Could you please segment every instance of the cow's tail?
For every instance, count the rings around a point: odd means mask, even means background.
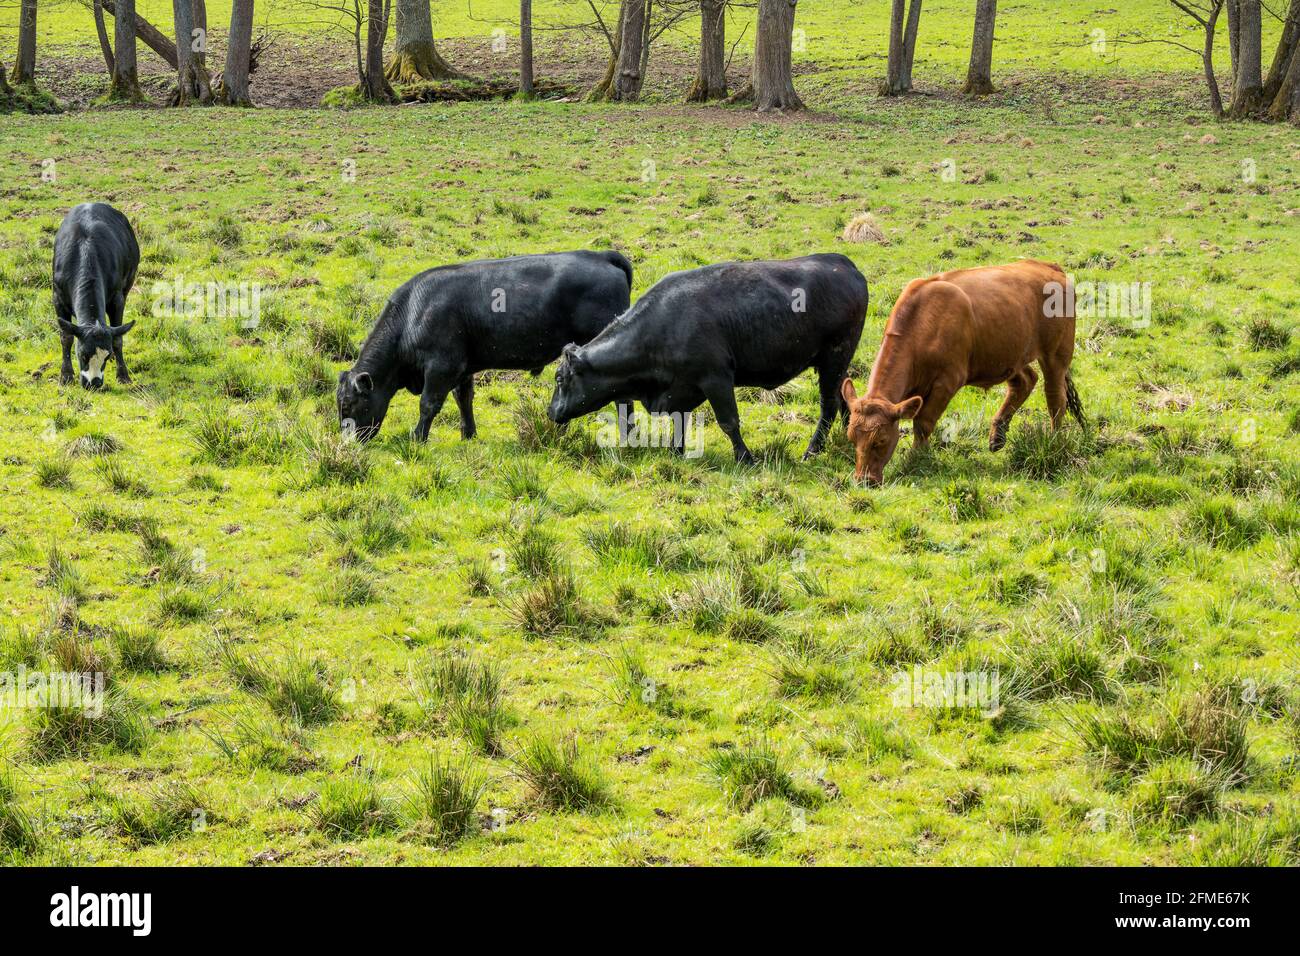
[[[1065,380],[1067,408],[1083,429],[1087,431],[1089,427],[1078,392],[1074,383],[1071,373],[1067,372]]]
[[[633,269],[630,260],[620,252],[610,250],[604,253],[605,258],[612,264],[621,269],[626,275],[628,284],[629,292],[633,284]]]

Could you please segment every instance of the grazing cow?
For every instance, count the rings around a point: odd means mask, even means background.
[[[910,282],[898,300],[886,325],[884,337],[872,369],[866,397],[859,398],[851,380],[844,381],[843,397],[850,407],[849,436],[856,448],[856,476],[877,486],[899,440],[899,420],[913,419],[914,444],[924,446],[955,392],[968,384],[986,389],[1007,382],[1007,395],[992,423],[989,448],[995,452],[1004,445],[1011,418],[1029,396],[1039,378],[1030,363],[1040,364],[1053,429],[1059,426],[1066,407],[1082,425],[1086,421],[1070,375],[1075,333],[1075,317],[1068,277],[1058,266],[1029,259],[1008,265],[960,270]]]
[[[86,389],[99,389],[103,386],[105,364],[111,353],[115,358],[118,383],[126,384],[131,381],[123,356],[122,338],[136,322],[122,324],[126,297],[135,282],[141,254],[132,226],[121,212],[104,203],[88,203],[75,206],[63,221],[55,237],[53,267],[53,300],[62,342],[61,386],[72,382],[71,346],[76,340],[81,382]]]
[[[565,343],[592,338],[629,306],[632,277],[631,263],[618,252],[580,251],[468,262],[429,269],[405,283],[392,295],[364,344],[354,367],[339,374],[336,398],[341,426],[351,424],[362,441],[379,432],[392,396],[402,387],[420,396],[419,418],[414,434],[420,442],[426,439],[431,424],[452,389],[460,412],[462,437],[471,439],[476,431],[472,406],[474,373],[488,369],[524,369],[536,374],[560,355]]]
[[[820,419],[804,457],[819,453],[837,413],[847,414],[840,397],[840,386],[860,339],[868,303],[868,284],[851,260],[840,254],[822,254],[782,261],[723,263],[671,274],[653,286],[629,311],[583,347],[568,346],[556,374],[556,385],[548,413],[552,420],[562,424],[614,402],[641,401],[651,415],[671,415],[674,427],[673,448],[681,452],[685,437],[681,419],[707,399],[739,462],[754,461],[742,438],[734,390],[737,385],[776,389],[810,366],[818,370],[820,390]]]

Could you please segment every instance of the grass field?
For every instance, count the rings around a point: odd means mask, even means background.
[[[1296,333],[1300,130],[1205,121],[1194,72],[1141,96],[1074,73],[973,106],[945,96],[882,102],[829,69],[799,80],[831,113],[769,121],[739,109],[510,103],[353,111],[100,111],[2,120],[0,161],[0,671],[106,671],[105,715],[0,706],[0,858],[12,863],[1297,864],[1298,600],[1300,590],[1300,333]],[[1029,399],[1002,453],[987,452],[985,432],[1002,392],[962,391],[931,455],[898,454],[880,490],[857,488],[842,431],[818,461],[797,461],[815,421],[815,379],[741,396],[742,425],[762,464],[740,467],[711,422],[702,458],[598,447],[594,420],[559,437],[543,421],[552,375],[486,374],[478,387],[479,438],[462,443],[454,409],[443,410],[424,447],[408,441],[417,399],[398,397],[380,438],[362,448],[337,436],[333,381],[392,289],[422,267],[468,258],[613,245],[635,264],[634,298],[669,271],[719,260],[845,251],[869,277],[873,300],[853,373],[864,379],[894,298],[915,275],[1030,256],[1058,261],[1081,281],[1151,283],[1151,325],[1105,315],[1080,319],[1074,376],[1094,428],[1048,435],[1041,392]],[[70,205],[94,197],[127,211],[142,241],[143,272],[127,307],[133,388],[61,389],[48,282],[53,231]],[[166,315],[156,300],[175,281],[260,285],[261,322]],[[916,672],[998,675],[996,708],[900,706],[898,680]],[[1049,18],[1063,43],[1102,4],[1070,3]],[[884,243],[844,243],[845,222],[869,211],[886,233]],[[824,29],[833,62],[858,55],[810,10],[809,45]],[[1181,56],[1152,48],[1130,72],[1178,72]],[[955,73],[961,44],[954,38],[941,64]],[[1025,48],[1023,69],[1048,69]]]

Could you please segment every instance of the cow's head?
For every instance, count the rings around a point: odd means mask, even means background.
[[[883,469],[892,457],[899,440],[899,420],[915,418],[922,406],[924,400],[918,395],[896,404],[884,399],[858,398],[852,379],[846,379],[842,386],[842,395],[849,408],[848,436],[856,450],[856,478],[861,482],[864,478],[870,485],[880,485],[883,480]]]
[[[378,433],[386,413],[388,403],[377,391],[371,374],[364,371],[343,370],[339,375],[336,393],[337,406],[341,429],[345,432],[352,432],[360,441],[366,441]]]
[[[105,367],[119,341],[134,325],[134,321],[115,327],[97,323],[83,325],[59,318],[58,322],[61,330],[76,339],[76,348],[82,386],[87,389],[96,390],[103,386]]]
[[[568,344],[564,349],[556,371],[556,384],[548,410],[548,417],[557,424],[564,425],[573,419],[596,410],[610,401],[612,390],[611,383],[593,369],[584,350],[573,344]]]

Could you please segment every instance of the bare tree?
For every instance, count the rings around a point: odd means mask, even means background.
[[[118,16],[119,3],[115,0],[100,0],[104,11],[115,17],[115,42],[118,47],[122,46],[121,36],[118,32],[120,28],[116,22],[124,17],[133,23],[132,34],[163,59],[173,70],[178,68],[176,44],[137,12],[128,15]],[[132,0],[129,4],[123,3],[122,10],[129,6],[133,12],[136,3]],[[89,7],[91,0],[79,0],[83,5]]]
[[[647,33],[650,21],[649,10],[652,0],[628,0],[625,14],[621,18],[623,30],[609,99],[624,101],[637,99],[644,83],[643,53],[647,52]]]
[[[520,95],[527,97],[533,96],[534,91],[532,17],[532,0],[520,0],[520,39],[521,43],[520,62]]]
[[[696,77],[686,98],[688,102],[705,102],[715,99],[725,99],[727,95],[725,35],[727,0],[700,0],[701,31],[700,56]]]
[[[365,79],[362,87],[365,98],[373,102],[393,102],[396,97],[385,76],[383,55],[390,5],[386,0],[368,0],[366,22],[366,56]]]
[[[197,58],[195,46],[201,38],[197,35],[192,0],[173,0],[173,9],[176,37],[178,82],[176,105],[183,106],[196,102],[203,104],[211,102],[212,97],[209,77]]]
[[[893,0],[890,21],[890,40],[886,80],[881,88],[882,95],[901,95],[912,91],[912,73],[922,4],[921,0]]]
[[[1264,85],[1264,101],[1269,104],[1269,117],[1280,122],[1289,118],[1300,120],[1300,71],[1300,0],[1291,0],[1289,9],[1285,17],[1277,50]]]
[[[1244,117],[1256,113],[1262,108],[1264,97],[1262,73],[1262,13],[1260,0],[1228,0],[1236,4],[1238,25],[1236,66],[1232,99],[1229,112],[1233,117]]]
[[[97,36],[108,74],[112,76],[114,69],[114,57],[113,50],[108,37],[103,11],[102,0],[93,0],[92,10]]]
[[[137,30],[135,8],[135,0],[118,0],[114,17],[114,33],[115,49],[109,98],[121,101],[138,102],[144,99],[138,83],[137,54]]]
[[[997,8],[997,0],[978,0],[969,69],[963,92],[969,95],[987,95],[994,92],[991,75]]]
[[[396,45],[394,55],[386,70],[386,77],[391,82],[407,84],[423,81],[463,78],[462,74],[445,61],[436,48],[432,30],[432,20],[429,0],[396,0],[395,20],[396,32]]]
[[[255,7],[255,0],[233,0],[225,66],[221,80],[220,100],[228,105],[237,106],[253,106],[249,90],[252,62],[252,35]]]
[[[590,100],[633,100],[639,96],[648,72],[651,46],[663,33],[698,9],[698,0],[621,0],[618,19],[613,30],[608,26],[596,0],[586,0],[594,16],[596,28],[604,34],[610,49],[610,55],[605,76],[588,94]]]
[[[17,56],[14,67],[12,81],[15,86],[35,82],[35,70],[37,43],[36,37],[37,19],[37,0],[21,0],[19,19],[19,35]]]
[[[793,85],[792,62],[792,36],[798,0],[759,0],[757,30],[751,82],[756,109],[761,112],[772,110],[800,110],[804,105]]]

